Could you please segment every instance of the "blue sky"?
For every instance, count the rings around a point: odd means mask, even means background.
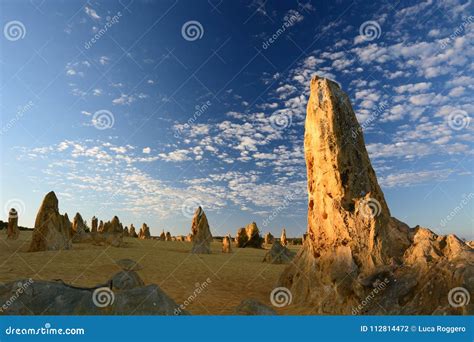
[[[2,219],[6,220],[6,207],[16,206],[20,213],[20,224],[31,226],[44,194],[54,189],[60,199],[60,211],[73,216],[78,210],[88,221],[94,214],[105,221],[117,214],[125,225],[147,223],[155,235],[165,229],[175,234],[188,234],[194,207],[202,205],[208,216],[214,235],[236,232],[237,228],[255,220],[262,230],[278,234],[284,226],[292,237],[306,231],[306,174],[303,151],[304,120],[309,81],[314,74],[335,79],[349,95],[363,129],[368,151],[393,215],[411,226],[421,225],[443,234],[454,233],[469,239],[474,239],[473,137],[473,64],[474,10],[470,1],[284,1],[89,1],[6,1],[2,1],[0,14],[3,33],[1,40],[1,187]]]

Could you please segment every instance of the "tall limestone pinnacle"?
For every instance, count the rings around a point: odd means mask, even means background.
[[[412,273],[399,270],[406,264],[415,264],[413,254],[433,260],[425,245],[421,250],[412,242],[421,236],[429,236],[429,230],[422,228],[409,229],[406,225],[390,216],[390,212],[370,161],[365,145],[361,129],[347,95],[332,80],[316,77],[311,80],[305,127],[304,143],[308,185],[308,231],[303,247],[294,260],[283,273],[280,279],[281,284],[291,289],[295,303],[310,303],[319,313],[348,314],[373,290],[372,284],[397,277],[412,283],[412,289],[401,289],[396,281],[389,289],[396,297],[416,288],[420,282],[416,278],[420,271]],[[443,262],[460,257],[473,258],[472,249],[455,237],[442,243],[451,244],[450,250],[463,251],[456,255],[444,255],[440,252]],[[422,310],[414,304],[406,306],[407,313],[412,309],[421,313],[431,313],[430,309]],[[401,313],[403,309],[392,304],[390,308],[395,313]],[[439,297],[440,304],[447,301],[447,292]],[[465,279],[474,270],[466,268]],[[365,312],[378,309],[367,306]],[[430,264],[426,263],[424,271],[428,271]],[[452,285],[459,284],[456,280]]]

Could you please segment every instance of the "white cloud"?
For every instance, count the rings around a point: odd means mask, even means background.
[[[145,154],[149,154],[151,153],[151,149],[150,147],[147,147],[143,148],[142,152]]]

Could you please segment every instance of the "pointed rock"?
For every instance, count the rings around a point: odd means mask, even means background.
[[[29,249],[30,252],[54,250],[70,249],[72,247],[70,234],[72,228],[71,223],[68,218],[67,214],[63,215],[59,214],[58,200],[54,192],[50,191],[44,198],[36,217],[31,243]]]
[[[265,234],[264,239],[264,243],[267,245],[269,245],[273,244],[274,240],[274,236],[269,232]]]
[[[91,237],[90,236],[86,231],[88,229],[80,213],[76,213],[75,217],[73,218],[72,229],[72,242],[78,243],[79,242],[86,242],[91,241]]]
[[[231,239],[230,235],[223,237],[222,246],[222,252],[225,253],[232,253],[231,240]]]
[[[138,235],[139,239],[150,239],[151,237],[150,230],[146,223],[143,223]]]
[[[377,300],[364,306],[363,313],[380,314],[380,307],[385,308],[383,314],[431,314],[435,312],[454,313],[466,313],[465,308],[456,309],[447,304],[448,292],[455,287],[464,287],[472,294],[474,284],[473,250],[458,239],[440,239],[427,230],[414,233],[404,224],[392,218],[368,156],[361,130],[348,98],[335,82],[316,77],[311,82],[305,127],[304,142],[308,184],[308,230],[303,247],[281,276],[280,284],[291,290],[294,302],[309,306],[318,314],[351,314],[380,284],[388,284]]]
[[[280,241],[280,242],[282,246],[287,246],[288,244],[287,238],[286,235],[286,231],[287,230],[283,229],[281,234]]]
[[[136,230],[133,224],[131,224],[129,232],[129,236],[135,238],[139,237],[138,236],[138,233],[137,235]]]
[[[191,229],[193,242],[192,253],[201,254],[210,254],[211,250],[210,246],[212,241],[212,234],[211,234],[207,218],[202,208],[198,207],[193,217]]]
[[[97,233],[98,231],[98,220],[94,215],[91,220],[91,233]]]

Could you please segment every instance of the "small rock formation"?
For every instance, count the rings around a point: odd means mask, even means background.
[[[98,220],[94,215],[91,220],[91,233],[97,233],[98,231]]]
[[[245,247],[248,240],[248,237],[245,228],[239,228],[236,235],[235,240],[236,246],[237,248],[241,248]]]
[[[136,230],[133,224],[131,224],[129,232],[129,236],[134,238],[138,238],[138,233],[137,235]]]
[[[288,263],[293,259],[294,255],[294,253],[290,251],[287,247],[283,246],[279,241],[274,241],[274,242],[271,248],[266,254],[263,260],[263,262],[265,262],[275,264],[279,264]]]
[[[229,234],[228,236],[224,236],[222,242],[222,252],[225,253],[232,253],[231,240],[231,238]]]
[[[76,213],[76,214],[73,219],[72,228],[72,242],[74,243],[87,242],[91,241],[91,236],[85,231],[88,229],[80,213]]]
[[[141,239],[150,239],[151,237],[150,230],[146,223],[143,223],[138,235],[138,238]]]
[[[8,222],[7,231],[7,239],[14,240],[18,239],[20,231],[19,232],[18,223],[18,213],[15,208],[11,208],[9,212]]]
[[[166,235],[164,231],[164,229],[160,235],[160,238],[158,238],[162,241],[166,241]]]
[[[119,218],[115,215],[112,220],[104,223],[100,220],[99,228],[99,232],[101,224],[103,227],[101,233],[97,234],[91,234],[94,243],[100,245],[105,244],[110,245],[116,247],[121,247],[123,244],[123,226],[120,222]]]
[[[123,231],[123,237],[128,237],[130,236],[128,227],[126,226]]]
[[[199,206],[195,212],[193,217],[191,229],[193,245],[191,252],[197,254],[210,254],[211,250],[210,246],[213,238],[210,230],[207,218],[202,208]]]
[[[186,241],[186,237],[181,235],[180,235],[176,237],[176,241],[178,241],[182,242]]]
[[[252,222],[245,227],[247,236],[248,239],[245,247],[261,248],[262,246],[263,241],[256,223]]]
[[[105,232],[104,231],[104,224],[102,220],[100,220],[98,228],[98,232],[101,233]]]
[[[270,307],[266,305],[265,305],[258,301],[253,299],[244,299],[235,309],[234,315],[277,315],[276,311],[274,310]]]
[[[267,245],[269,245],[273,244],[274,240],[274,236],[269,232],[265,234],[264,239],[264,243]]]
[[[165,237],[166,241],[172,241],[172,237],[170,233],[171,232],[166,232],[166,236]]]
[[[439,236],[427,229],[419,227],[412,229],[392,217],[370,162],[361,130],[348,97],[335,82],[316,77],[311,81],[305,128],[304,144],[308,182],[308,234],[301,250],[281,276],[279,284],[291,290],[294,303],[310,306],[315,314],[352,314],[386,314],[409,315],[474,314],[473,305],[466,302],[458,307],[449,304],[449,293],[453,289],[462,287],[468,293],[474,293],[474,250],[453,235]],[[365,301],[382,282],[385,286],[382,294],[370,302]]]
[[[281,234],[280,241],[280,242],[282,246],[287,246],[288,244],[287,238],[286,235],[286,231],[287,230],[283,229]]]
[[[29,252],[70,249],[72,247],[71,240],[71,223],[68,218],[67,214],[63,215],[59,213],[58,199],[53,191],[50,191],[44,198],[36,217],[31,243],[29,247]]]
[[[186,236],[185,241],[188,242],[192,242],[193,237],[192,233],[190,233]]]

